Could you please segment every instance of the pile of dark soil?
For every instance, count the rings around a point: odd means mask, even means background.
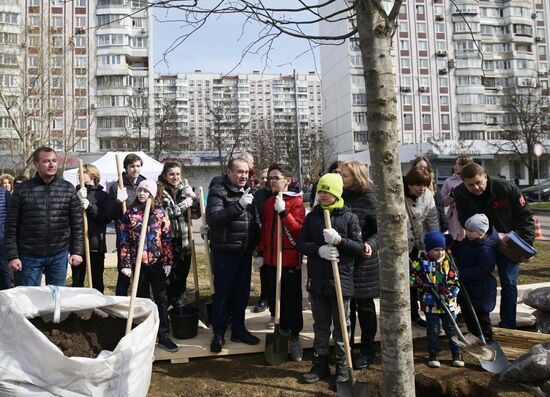
[[[114,350],[121,338],[125,335],[126,319],[111,317],[104,318],[95,314],[92,315],[90,319],[86,320],[81,319],[75,314],[71,314],[63,321],[56,324],[52,322],[44,322],[41,317],[38,317],[28,320],[39,330],[68,357],[81,357],[96,358],[102,350]]]

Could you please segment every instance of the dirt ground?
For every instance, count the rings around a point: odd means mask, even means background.
[[[271,367],[265,361],[263,354],[256,354],[210,358],[192,359],[188,364],[171,364],[167,362],[158,362],[154,364],[152,378],[148,396],[152,397],[185,396],[216,397],[229,396],[242,397],[278,397],[337,396],[334,376],[312,385],[300,383],[301,375],[310,369],[311,350],[306,350],[304,361],[297,363],[290,361],[278,367]],[[427,353],[425,339],[415,340],[414,348],[416,381],[416,395],[430,397],[448,396],[455,397],[471,396],[480,397],[507,396],[531,396],[518,385],[507,382],[501,382],[498,377],[482,370],[477,360],[465,355],[466,365],[463,369],[450,367],[451,356],[444,341],[441,345],[443,349],[440,358],[443,367],[436,369],[427,367]],[[369,397],[380,396],[381,363],[379,355],[373,366],[366,370],[355,371],[357,380],[369,384]]]
[[[103,318],[95,314],[92,315],[90,319],[84,320],[74,314],[72,314],[63,321],[57,324],[49,322],[44,322],[40,316],[29,320],[52,342],[68,357],[81,357],[96,358],[102,350],[114,350],[121,338],[125,335],[126,321],[125,319],[110,317]]]

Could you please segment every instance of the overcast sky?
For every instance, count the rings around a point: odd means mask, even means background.
[[[178,73],[192,72],[199,68],[202,72],[221,73],[250,73],[255,70],[263,71],[265,68],[265,73],[276,73],[291,74],[294,68],[298,74],[316,70],[320,73],[318,48],[312,54],[308,41],[290,37],[279,38],[275,43],[266,66],[264,51],[260,54],[248,54],[241,63],[241,56],[245,47],[254,39],[258,37],[258,27],[249,25],[245,26],[243,35],[243,19],[238,15],[218,17],[213,18],[172,52],[166,55],[167,62],[162,61],[163,55],[177,37],[186,32],[179,22],[159,22],[167,19],[165,12],[156,8],[154,22],[154,38],[155,72],[162,73]],[[318,33],[318,29],[315,25],[310,32]],[[168,17],[174,20],[174,14],[172,10]]]

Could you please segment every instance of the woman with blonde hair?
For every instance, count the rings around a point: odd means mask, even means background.
[[[13,190],[14,181],[14,177],[12,175],[8,174],[3,174],[1,175],[0,176],[0,180],[3,188],[10,192],[14,191]]]
[[[369,179],[367,166],[359,161],[345,161],[338,166],[344,185],[343,198],[345,204],[351,207],[352,212],[358,217],[363,239],[363,258],[357,258],[354,267],[354,295],[350,302],[351,336],[352,342],[356,321],[356,312],[362,332],[361,336],[360,353],[354,361],[355,368],[362,369],[369,367],[374,362],[375,352],[374,338],[377,328],[377,320],[374,299],[380,295],[376,208],[376,203],[373,190]]]

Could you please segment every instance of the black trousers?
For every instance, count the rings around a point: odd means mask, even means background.
[[[478,337],[480,336],[475,321],[474,314],[467,304],[465,304],[465,300],[462,292],[459,292],[458,299],[461,309],[467,328],[472,334]],[[486,339],[492,339],[492,327],[490,319],[490,312],[484,312],[474,309],[475,315],[477,315],[481,328],[483,334]],[[461,286],[464,288],[464,285]]]
[[[158,338],[169,337],[169,321],[167,308],[166,279],[165,273],[162,265],[157,263],[158,264],[146,265],[142,264],[138,284],[137,296],[143,298],[150,298],[150,292],[152,289],[153,299],[158,308],[159,318]]]
[[[227,328],[228,314],[231,313],[232,317],[231,326],[233,335],[245,330],[245,311],[249,300],[251,275],[252,259],[251,255],[246,255],[230,252],[213,250],[213,264],[215,291],[212,309],[212,319],[213,333],[223,337]]]
[[[184,251],[174,250],[174,265],[168,278],[167,285],[167,293],[168,305],[176,305],[176,304],[184,294],[186,290],[186,284],[190,269],[191,263],[191,255],[190,251]]]
[[[267,266],[263,265],[265,266],[260,267],[260,295],[259,299],[263,301],[267,301],[267,291],[268,287],[267,282],[267,274],[266,276],[267,270]]]
[[[358,318],[361,330],[361,338],[360,351],[364,356],[365,354],[374,355],[376,351],[374,341],[377,330],[377,321],[375,305],[373,298],[352,298],[350,302],[350,315],[351,325],[350,340],[351,346],[353,346],[355,327]]]
[[[97,290],[102,293],[104,292],[104,283],[103,279],[104,267],[105,254],[98,252],[90,252],[91,271],[92,277],[92,286]],[[72,272],[72,287],[83,287],[86,273],[86,267],[85,256],[83,262],[78,266],[71,266]]]
[[[280,321],[280,329],[290,331],[291,335],[298,336],[303,328],[302,303],[301,269],[297,268],[292,268],[282,267],[281,286]],[[276,266],[265,265],[261,268],[266,268],[267,280],[267,299],[269,306],[271,315],[275,316],[276,284]]]

